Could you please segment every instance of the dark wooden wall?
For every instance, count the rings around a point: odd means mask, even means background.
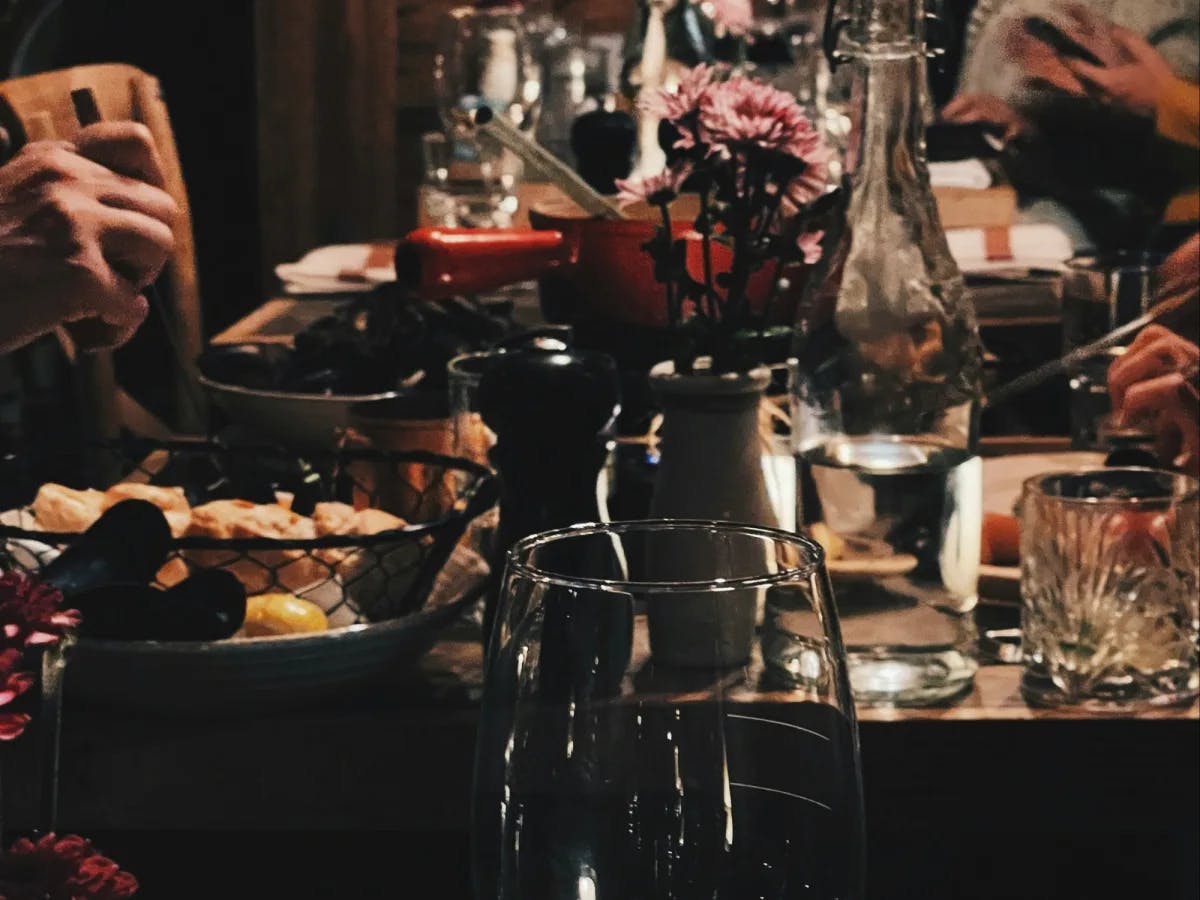
[[[261,256],[264,272],[320,244],[397,236],[416,222],[415,195],[421,169],[418,135],[437,126],[433,94],[432,68],[438,21],[455,4],[452,0],[255,0],[258,110],[259,202],[262,227]],[[623,31],[634,0],[570,0],[555,4],[562,15],[587,32]],[[269,289],[275,283],[269,275],[265,282]]]

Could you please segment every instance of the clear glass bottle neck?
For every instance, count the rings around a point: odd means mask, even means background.
[[[906,46],[923,46],[926,16],[925,0],[837,0],[834,16],[844,22],[844,33],[849,45],[850,55],[856,55],[866,47],[880,52],[883,48],[902,49]],[[835,14],[839,8],[843,11],[841,15]]]
[[[862,52],[850,62],[856,69],[852,114],[854,126],[847,156],[847,170],[856,185],[866,179],[886,179],[892,182],[893,190],[899,187],[922,192],[930,192],[924,137],[928,110],[928,95],[925,83],[927,61],[918,46],[913,46],[902,52]]]

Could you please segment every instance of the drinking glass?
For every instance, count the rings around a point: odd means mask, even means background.
[[[571,341],[572,332],[569,326],[545,325],[528,329],[503,340],[495,349],[461,354],[451,359],[447,364],[448,399],[451,423],[451,455],[469,459],[482,465],[491,465],[488,453],[496,443],[496,436],[482,419],[478,403],[479,386],[490,364],[503,353],[522,348],[555,351],[566,351]]]
[[[1094,341],[1143,314],[1151,305],[1155,289],[1155,269],[1162,257],[1141,253],[1120,253],[1102,257],[1090,256],[1077,257],[1069,261],[1063,280],[1063,314],[1064,354]],[[1112,411],[1107,386],[1107,369],[1124,351],[1124,347],[1117,347],[1075,366],[1069,374],[1070,403],[1069,412],[1069,429],[1073,448],[1083,450],[1105,450],[1099,431],[1100,424]]]
[[[1144,468],[1113,468],[1039,476],[1024,483],[1021,513],[1023,695],[1031,704],[1099,709],[1127,709],[1190,702],[1198,693],[1197,643],[1200,614],[1198,607],[1200,482],[1181,474]]]
[[[481,106],[489,106],[497,116],[506,116],[516,127],[531,135],[536,127],[541,101],[541,76],[520,5],[466,5],[452,9],[443,18],[435,57],[434,80],[439,112],[452,145],[459,193],[469,194],[468,185],[475,183],[474,196],[495,198],[494,222],[488,222],[486,215],[476,209],[473,221],[463,222],[470,227],[507,227],[516,208],[516,185],[521,175],[521,163],[509,152],[476,138],[468,115]]]
[[[484,465],[490,465],[488,452],[496,442],[496,436],[483,421],[478,409],[478,389],[487,366],[494,357],[494,353],[490,351],[465,353],[448,361],[447,368],[451,425],[451,455],[469,459]]]
[[[420,226],[488,228],[511,227],[514,215],[519,207],[515,179],[498,171],[494,160],[465,161],[455,158],[455,145],[441,132],[428,132],[421,136],[424,176],[420,191],[418,216]]]
[[[477,897],[492,900],[787,900],[862,897],[863,841],[857,733],[837,623],[820,547],[795,534],[749,526],[684,519],[579,525],[523,539],[509,553],[489,659],[475,780],[474,854]]]

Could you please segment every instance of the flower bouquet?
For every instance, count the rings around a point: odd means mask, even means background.
[[[651,517],[718,520],[768,526],[780,524],[763,475],[764,443],[760,423],[764,395],[773,377],[766,365],[787,359],[793,328],[776,307],[798,278],[821,257],[822,217],[834,208],[828,182],[829,150],[792,95],[726,69],[700,66],[687,73],[674,93],[658,92],[640,100],[643,111],[665,123],[672,149],[664,172],[618,183],[621,203],[641,201],[660,211],[662,222],[644,248],[653,257],[655,278],[664,288],[673,357],[651,369],[650,380],[662,410],[661,453],[650,510]],[[753,597],[715,604],[711,597],[685,592],[647,611],[652,654],[673,666],[739,665],[749,657],[754,636],[755,609]],[[709,561],[689,558],[681,547],[657,540],[650,552],[665,577],[687,583],[705,580]],[[674,203],[684,191],[699,199],[689,234],[673,230]],[[736,568],[749,570],[764,563],[761,559],[734,560]]]
[[[41,654],[59,647],[81,623],[78,611],[64,608],[62,594],[56,589],[20,573],[0,571],[0,746],[21,737],[33,718],[24,708],[38,681],[36,672],[41,662]],[[0,900],[128,900],[138,891],[137,879],[99,852],[87,839],[73,835],[58,836],[52,832],[33,838],[20,838],[6,849],[0,840]],[[57,728],[57,722],[49,722],[46,727]]]
[[[668,166],[658,175],[618,182],[620,203],[644,202],[661,211],[662,225],[644,248],[654,258],[656,279],[665,286],[668,320],[676,338],[674,356],[677,373],[692,372],[698,359],[708,357],[714,374],[743,371],[786,358],[792,328],[771,318],[782,294],[793,287],[792,279],[821,258],[822,218],[833,208],[835,191],[828,190],[830,150],[792,95],[729,70],[701,65],[687,73],[675,92],[658,92],[640,101],[645,112],[662,120],[673,137]],[[674,237],[672,231],[672,204],[683,191],[696,194],[700,203],[690,236]]]

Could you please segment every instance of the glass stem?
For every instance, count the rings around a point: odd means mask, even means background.
[[[75,641],[74,635],[68,634],[46,651],[42,657],[42,688],[39,737],[41,742],[39,757],[43,766],[42,777],[41,820],[44,832],[53,832],[57,825],[59,768],[61,741],[62,695],[68,658]]]

